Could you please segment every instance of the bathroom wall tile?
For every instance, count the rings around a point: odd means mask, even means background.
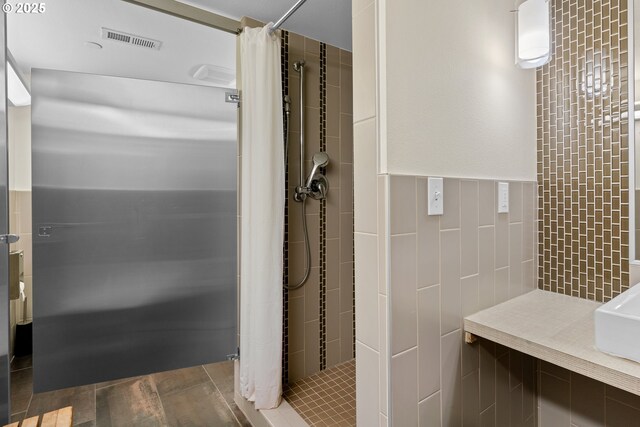
[[[306,63],[304,68],[305,70],[305,88],[320,88],[319,53],[313,53],[305,50],[304,57]],[[320,108],[320,90],[306,90],[305,93],[306,97],[305,99],[306,107],[311,108]],[[319,119],[319,114],[309,115],[306,117],[315,121]],[[305,49],[308,41],[310,39],[305,39]],[[316,41],[311,41],[313,45],[318,44]],[[308,128],[310,121],[307,119],[307,128]]]
[[[509,260],[509,217],[507,213],[497,213],[496,209],[495,218],[495,267],[496,269],[508,266]]]
[[[571,372],[568,370],[547,362],[540,360],[540,371],[549,375],[551,375],[568,382],[570,381]]]
[[[440,426],[442,422],[441,419],[441,412],[440,391],[431,395],[419,403],[419,415],[418,426],[423,427]]]
[[[376,140],[376,122],[374,118],[354,125],[354,155],[358,160],[354,165],[354,200],[356,208],[354,212],[355,216],[355,230],[358,232],[377,233],[377,215],[373,214],[377,211],[377,163]]]
[[[422,400],[435,393],[440,389],[440,371],[434,367],[440,366],[440,306],[439,302],[440,298],[440,287],[437,285],[422,289],[417,292],[418,316],[418,367],[419,399]]]
[[[464,277],[476,274],[478,273],[478,232],[479,218],[478,181],[461,180],[460,184],[461,218],[461,276]]]
[[[304,308],[304,297],[289,298],[289,325],[288,340],[289,352],[293,353],[304,350],[305,317]]]
[[[516,387],[511,390],[510,395],[510,425],[514,426],[523,425],[523,390],[522,384],[518,384]]]
[[[535,417],[537,409],[537,378],[538,374],[537,365],[537,359],[527,355],[523,355],[523,363],[522,367],[523,371],[523,418],[525,421],[531,417]]]
[[[496,422],[495,406],[491,406],[480,414],[480,427],[497,427]]]
[[[353,262],[353,239],[343,238],[341,240],[340,259],[342,263],[349,262]],[[352,233],[353,227],[353,213],[341,213],[341,222],[340,231],[341,235],[348,235]]]
[[[340,360],[342,362],[350,360],[354,357],[353,346],[353,312],[349,311],[340,314],[340,339],[341,343]]]
[[[380,411],[384,414],[388,414],[388,377],[389,373],[388,348],[388,333],[387,310],[387,297],[383,295],[379,295],[378,302],[379,343],[380,347],[379,352],[379,380],[380,384],[379,403]]]
[[[340,130],[341,152],[340,156],[342,162],[353,163],[353,140],[354,136],[353,131],[353,116],[349,114],[340,114]]]
[[[336,86],[340,86],[340,49],[336,47],[326,44],[326,58],[327,62],[326,69],[326,77],[327,85]]]
[[[339,137],[332,137],[326,136],[326,152],[330,159],[329,163],[325,168],[325,175],[329,181],[331,194],[336,197],[328,197],[327,200],[330,198],[336,198],[340,203],[340,193],[341,183],[340,174],[341,154],[340,156],[341,148],[341,143]]]
[[[356,342],[356,353],[357,357],[356,366],[356,391],[358,400],[368,402],[377,403],[379,394],[379,385],[378,376],[371,374],[378,371],[379,356],[377,352],[359,342]],[[374,426],[378,424],[379,408],[375,404],[371,406],[356,405],[356,420],[358,425]]]
[[[417,179],[417,192],[418,196],[417,201],[417,229],[418,247],[417,251],[418,263],[418,288],[439,284],[440,280],[440,234],[439,230],[440,226],[440,216],[427,216],[427,179]]]
[[[478,311],[479,291],[478,275],[461,279],[462,317],[470,315]],[[464,377],[473,371],[478,370],[479,364],[478,345],[466,345],[463,340],[461,344],[462,369],[460,374]]]
[[[559,426],[570,426],[570,383],[559,379],[543,372],[540,376],[540,392],[539,403],[540,425]]]
[[[354,263],[340,263],[340,280],[341,284],[340,289],[340,312],[350,311],[353,309],[354,287],[350,285],[353,283],[353,275]],[[363,264],[362,268],[366,268],[368,266]]]
[[[391,236],[391,269],[390,274],[392,299],[391,300],[391,326],[392,354],[397,354],[407,350],[417,345],[417,319],[416,288],[416,235],[412,234]]]
[[[320,290],[320,286],[318,280],[308,280],[303,287],[304,291],[304,300],[305,322],[313,320],[318,320],[319,316],[320,301],[318,297]]]
[[[495,343],[484,339],[481,339],[478,344],[479,358],[479,376],[480,386],[479,390],[480,398],[480,409],[482,412],[495,404],[496,374]]]
[[[487,227],[480,227],[478,231],[479,261],[479,309],[483,309],[488,308],[494,305],[495,281],[494,235],[495,231],[493,226]]]
[[[535,260],[530,260],[522,263],[522,277],[523,293],[529,292],[536,289],[537,285],[536,280],[537,277],[535,273]]]
[[[441,388],[442,410],[442,418],[443,426],[455,426],[462,425],[462,387],[460,367],[460,345],[462,337],[460,329],[446,335],[441,338],[441,367],[442,383]]]
[[[20,225],[20,233],[32,233],[32,195],[31,191],[17,191],[16,194],[16,201],[19,205]]]
[[[320,110],[318,106],[311,107],[307,106],[305,109],[305,161],[310,162],[314,153],[320,151]],[[309,162],[305,167],[305,170],[309,171],[311,166]],[[290,150],[297,144],[295,144],[289,146]],[[292,158],[299,158],[299,153],[298,156]],[[313,93],[316,91],[311,91],[309,92]],[[290,141],[295,141],[291,139]]]
[[[340,337],[340,293],[339,289],[328,290],[326,296],[326,340],[329,341],[338,340]],[[290,320],[296,321],[291,316],[290,315]],[[290,322],[289,329],[291,329],[292,325]]]
[[[495,188],[494,190],[495,182],[488,180],[481,180],[479,183],[479,226],[494,225],[495,220],[494,216],[497,209],[497,203],[494,198]]]
[[[354,17],[359,13],[366,7],[374,3],[374,0],[354,0],[352,3],[352,16]]]
[[[441,334],[443,335],[453,331],[460,327],[461,317],[460,264],[460,234],[459,230],[449,230],[441,232],[441,307]],[[392,250],[392,254],[396,252]]]
[[[479,391],[479,375],[477,369],[462,379],[462,415],[463,425],[475,426],[479,425],[480,421],[479,398],[478,389]]]
[[[386,295],[388,285],[387,272],[389,259],[387,246],[389,242],[389,227],[388,223],[389,211],[389,175],[380,175],[377,180],[377,194],[378,198],[377,207],[378,261],[378,290],[380,294]]]
[[[340,239],[326,239],[326,265],[325,269],[326,273],[326,284],[327,290],[340,289]]]
[[[511,397],[509,381],[509,356],[508,353],[496,359],[495,394],[496,426],[506,426],[511,424],[511,416],[510,405]]]
[[[636,408],[640,410],[640,396],[636,395],[614,387],[607,385],[605,387],[605,394],[608,399],[612,399],[620,402],[626,405]]]
[[[329,367],[334,366],[340,363],[341,358],[340,357],[340,339],[335,340],[327,342],[327,366]]]
[[[294,382],[305,377],[306,376],[305,369],[305,354],[304,350],[299,352],[290,352],[288,356],[289,366],[289,381]]]
[[[340,70],[341,88],[341,92],[346,94],[353,93],[354,89],[353,82],[353,72],[352,67],[342,64]],[[341,113],[353,115],[354,105],[357,101],[355,97],[351,98],[345,96],[341,96],[341,105],[340,109]],[[354,114],[354,122],[361,121],[357,119]]]
[[[571,424],[582,427],[596,427],[605,425],[605,408],[603,403],[605,398],[605,385],[602,383],[572,372],[571,377],[571,400],[570,404],[571,416]]]
[[[391,364],[392,419],[392,425],[403,426],[413,426],[418,424],[418,382],[415,373],[417,365],[417,348],[412,349],[392,357]]]
[[[523,260],[533,260],[537,249],[535,246],[536,225],[535,220],[537,201],[535,196],[536,192],[536,187],[534,183],[523,183],[523,237],[522,256]]]
[[[509,182],[509,219],[511,223],[522,222],[523,218],[523,199],[522,182]]]
[[[507,301],[509,298],[509,268],[508,267],[495,270],[495,304]]]
[[[340,60],[341,64],[351,66],[353,62],[352,61],[352,52],[344,50],[340,50]]]
[[[377,274],[378,272],[377,265],[368,261],[377,259],[377,251],[378,247],[377,236],[373,235],[358,234],[355,236],[356,254],[356,282],[360,284],[356,289],[356,305],[359,309],[355,311],[356,317],[356,328],[358,336],[358,340],[375,350],[379,350],[378,341],[378,324],[374,321],[378,315],[378,279]]]
[[[629,427],[633,426],[637,427],[640,426],[640,410],[626,405],[611,399],[605,399],[606,409],[605,408],[606,415],[605,425],[608,427]]]
[[[353,175],[354,171],[353,169],[353,165],[348,163],[342,163],[340,166],[340,184],[342,190],[340,194],[341,198],[340,205],[340,209],[341,213],[353,213],[353,205],[354,201],[353,196],[353,191],[347,191],[353,187]]]
[[[416,181],[415,177],[405,176],[390,176],[390,219],[391,235],[414,233],[416,232]]]
[[[509,225],[509,266],[510,270],[509,281],[509,297],[512,298],[521,295],[523,291],[522,260],[522,223],[513,223]]]
[[[326,137],[340,137],[340,108],[341,92],[340,87],[337,86],[327,85],[326,90]],[[341,162],[340,157],[332,158],[332,161]]]
[[[328,197],[326,203],[326,235],[327,239],[335,239],[340,238],[340,189],[331,187],[331,191],[333,197]],[[289,215],[289,222],[292,222],[291,213]],[[339,257],[339,249],[337,253]]]
[[[305,354],[304,361],[305,367],[304,372],[304,376],[308,376],[320,370],[319,361],[319,320],[315,320],[305,323]]]
[[[372,117],[376,114],[376,53],[375,44],[371,42],[375,39],[376,29],[375,4],[372,3],[359,13],[353,17],[353,26],[352,30],[353,38],[353,67],[357,74],[353,80],[353,110],[355,122]],[[341,86],[346,87],[350,85],[352,77],[341,74]],[[345,55],[343,62],[347,62],[347,56]],[[342,112],[348,112],[345,108]],[[344,80],[349,78],[349,82]]]
[[[443,194],[444,192],[443,208],[444,214],[440,219],[441,230],[455,229],[460,228],[460,180],[451,178],[444,178]]]

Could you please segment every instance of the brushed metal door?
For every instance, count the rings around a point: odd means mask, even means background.
[[[9,244],[0,244],[0,332],[0,379],[0,425],[8,424],[10,413],[10,397],[9,389],[10,385],[9,366]],[[2,13],[0,17],[0,126],[0,234],[5,235],[9,233],[8,213],[8,173],[7,120],[7,96],[6,89],[7,85],[6,68],[6,14]]]
[[[236,350],[236,215],[237,106],[225,102],[225,89],[39,69],[32,73],[33,263],[34,341],[34,392],[46,391],[220,361]]]

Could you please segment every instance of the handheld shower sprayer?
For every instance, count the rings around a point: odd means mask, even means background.
[[[307,181],[306,187],[310,187],[315,176],[319,168],[327,166],[329,162],[329,156],[324,152],[319,152],[314,154],[312,159],[313,163],[313,167]]]

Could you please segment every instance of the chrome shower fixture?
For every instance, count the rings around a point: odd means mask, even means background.
[[[308,196],[316,200],[321,200],[327,197],[326,196],[329,188],[329,183],[327,178],[319,169],[328,166],[329,160],[329,155],[325,152],[318,152],[312,157],[313,166],[305,185],[296,187],[294,200],[301,201]]]

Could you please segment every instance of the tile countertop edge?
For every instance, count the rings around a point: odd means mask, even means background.
[[[464,318],[464,327],[465,331],[569,370],[640,396],[640,364],[600,352],[595,347],[593,313],[600,303],[541,290],[536,290]]]

